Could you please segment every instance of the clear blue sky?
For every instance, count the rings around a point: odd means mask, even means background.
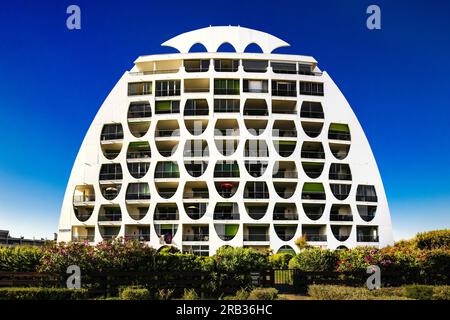
[[[0,125],[0,229],[10,229],[13,235],[49,237],[57,230],[59,211],[72,164],[83,138],[101,103],[124,71],[131,69],[133,60],[139,55],[172,51],[159,45],[171,37],[183,32],[211,25],[239,25],[268,32],[288,41],[292,46],[279,52],[314,55],[322,69],[328,71],[348,99],[365,130],[378,163],[388,196],[396,239],[412,236],[418,231],[450,227],[450,129],[450,2],[437,0],[419,1],[398,0],[394,1],[333,0],[302,1],[298,0],[272,1],[241,1],[229,3],[210,1],[83,1],[79,0],[31,1],[4,1],[0,6]],[[80,5],[82,14],[82,30],[70,32],[66,27],[66,7],[72,4]],[[382,30],[370,31],[366,28],[366,7],[371,4],[380,5],[382,14]]]

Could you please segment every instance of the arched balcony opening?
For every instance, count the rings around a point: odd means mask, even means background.
[[[102,129],[101,136],[101,149],[103,154],[107,159],[112,160],[116,158],[119,154],[122,148],[123,140],[123,128],[121,124],[113,123],[115,124],[105,124]]]
[[[360,216],[364,221],[369,222],[373,220],[375,218],[377,207],[376,205],[357,205],[357,209]]]
[[[322,216],[325,208],[325,204],[317,203],[304,203],[302,204],[304,212],[309,219],[314,221],[320,219]]]
[[[240,176],[239,166],[237,162],[238,161],[218,161],[215,166],[214,171],[214,178],[239,178]]]
[[[168,245],[172,245],[174,236],[175,236],[178,228],[178,224],[169,224],[163,223],[165,224],[159,224],[159,223],[154,225],[155,231],[159,239],[159,244],[164,246]]]
[[[206,212],[208,204],[209,203],[203,202],[205,203],[197,202],[184,202],[183,204],[185,211],[189,218],[194,219],[192,220],[197,220],[202,218]]]
[[[330,140],[334,140],[349,141],[351,140],[350,130],[348,125],[346,124],[335,123],[331,123],[329,127],[328,135],[328,139]]]
[[[206,99],[188,99],[185,104],[184,113],[184,117],[191,116],[208,116],[209,114],[209,108],[208,103]]]
[[[332,180],[339,180],[350,181],[352,180],[352,176],[351,172],[350,167],[348,164],[338,163],[332,163],[330,166],[329,175],[329,179]]]
[[[277,235],[282,241],[289,241],[293,239],[296,233],[298,225],[297,224],[293,225],[286,225],[282,224],[284,225],[274,225],[274,228]]]
[[[236,235],[239,229],[239,224],[221,224],[215,223],[214,226],[216,232],[219,238],[224,241],[229,241],[233,239]]]
[[[301,121],[301,124],[304,131],[307,136],[311,138],[316,138],[321,134],[323,127],[323,122],[311,121]]]
[[[226,199],[229,198],[233,197],[236,193],[238,189],[239,185],[239,180],[234,180],[230,181],[228,180],[224,180],[222,181],[216,181],[214,182],[217,192],[221,197]]]
[[[348,222],[353,221],[353,217],[350,205],[346,204],[333,204],[330,211],[330,221],[344,221]]]
[[[302,104],[300,114],[301,119],[302,118],[317,119],[324,119],[324,114],[322,106],[323,105],[319,102],[305,101]]]
[[[346,158],[348,155],[350,148],[350,144],[330,143],[329,144],[330,150],[336,159],[342,160]]]
[[[305,201],[309,201],[326,200],[326,196],[324,187],[322,183],[319,183],[305,182],[303,186],[302,193],[302,199],[305,203]]]
[[[194,136],[198,136],[204,133],[207,127],[209,122],[208,119],[196,119],[188,120],[190,119],[185,119],[184,121],[186,129],[190,132],[190,134]]]
[[[250,116],[255,117],[267,117],[269,114],[267,105],[266,100],[262,99],[246,99],[244,106],[243,113],[244,117]]]
[[[268,207],[268,203],[260,202],[245,202],[244,204],[248,215],[254,220],[258,220],[264,217],[267,211]]]
[[[330,184],[330,187],[332,192],[336,199],[341,200],[346,200],[349,195],[351,188],[351,184]]]
[[[257,178],[262,176],[265,172],[268,165],[268,161],[245,160],[245,166],[247,171],[252,177]]]
[[[321,159],[319,160],[325,159],[325,154],[323,146],[321,142],[318,142],[304,141],[301,150],[301,158],[304,159]]]
[[[273,168],[272,174],[272,178],[275,179],[285,180],[286,179],[296,179],[298,178],[298,174],[295,162],[293,161],[276,161]]]
[[[229,202],[218,202],[215,207],[214,212],[213,219],[216,220],[239,220],[240,218],[238,205],[237,203]]]
[[[295,122],[290,120],[276,120],[273,125],[272,132],[272,136],[276,139],[291,139],[295,141],[297,137],[297,132],[295,124]]]
[[[194,177],[198,177],[202,176],[207,169],[208,165],[208,161],[184,161],[184,165],[187,172],[188,172],[190,176]]]
[[[154,220],[157,221],[174,221],[179,220],[179,214],[178,207],[176,203],[169,203],[163,202],[165,203],[158,203],[155,208],[154,215]]]
[[[331,228],[333,235],[336,239],[337,240],[342,242],[347,240],[350,236],[352,228],[352,226],[350,225],[331,225]]]
[[[273,216],[273,220],[298,220],[298,215],[297,208],[295,203],[276,203],[274,209]]]
[[[152,112],[151,107],[148,101],[143,101],[141,102],[132,102],[129,107],[127,115],[127,119],[129,128],[132,135],[136,137],[140,137],[144,136],[147,132],[150,126],[150,120],[152,116]]]
[[[92,215],[95,203],[95,193],[93,185],[79,185],[75,187],[73,198],[73,204],[74,212],[76,217],[80,222],[84,222],[88,220]]]
[[[302,166],[305,173],[309,178],[314,179],[315,179],[321,176],[322,173],[324,168],[324,163],[322,162],[302,162]]]
[[[187,140],[184,147],[184,151],[183,154],[184,158],[200,158],[209,157],[209,151],[208,144],[206,140]]]
[[[245,142],[244,153],[244,157],[259,158],[265,158],[269,157],[269,150],[267,144],[265,140],[248,140]]]
[[[297,101],[293,100],[272,100],[272,114],[286,114],[293,115],[297,114]]]
[[[292,197],[294,194],[296,190],[297,186],[297,182],[285,181],[273,181],[273,184],[278,196],[284,199],[288,199]]]
[[[269,198],[269,194],[268,187],[265,181],[247,181],[244,190],[244,199],[267,199]]]

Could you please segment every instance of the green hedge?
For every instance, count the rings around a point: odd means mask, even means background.
[[[335,251],[326,250],[319,248],[312,248],[303,250],[289,261],[289,269],[299,269],[303,271],[333,271],[336,269],[337,261],[337,256]]]
[[[119,291],[119,296],[121,300],[150,300],[151,296],[150,292],[147,288],[136,286],[130,286],[122,288]]]
[[[39,267],[42,256],[42,249],[37,247],[25,246],[16,246],[14,247],[0,247],[0,271],[28,272],[32,272],[36,271]]]
[[[450,249],[450,229],[446,229],[444,230],[438,230],[421,233],[417,234],[415,238],[415,244],[418,249],[430,249],[443,248]]]
[[[88,293],[86,289],[78,289],[56,288],[30,287],[19,288],[17,287],[12,287],[8,288],[0,288],[0,300],[84,300],[88,298]]]

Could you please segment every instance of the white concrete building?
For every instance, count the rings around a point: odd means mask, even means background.
[[[346,99],[327,73],[320,71],[314,58],[300,55],[274,54],[272,50],[289,44],[269,34],[241,27],[208,27],[176,36],[163,44],[177,49],[181,53],[139,56],[131,70],[124,73],[99,110],[81,146],[70,176],[62,208],[58,236],[58,241],[88,241],[93,243],[119,236],[141,240],[156,248],[172,244],[185,252],[212,254],[223,245],[271,248],[275,252],[297,249],[294,241],[304,235],[309,243],[331,249],[361,245],[385,246],[393,243],[389,209],[378,168],[365,134]],[[251,44],[260,46],[262,53],[249,53],[244,50]],[[204,44],[205,52],[188,52],[193,45]],[[233,46],[236,52],[218,52],[224,43]]]

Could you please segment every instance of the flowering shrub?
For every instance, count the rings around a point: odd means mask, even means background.
[[[332,251],[319,248],[313,248],[309,249],[305,249],[291,259],[289,263],[289,269],[299,269],[303,271],[332,271],[336,269],[337,259],[336,251]]]
[[[381,269],[386,269],[392,265],[393,261],[391,257],[380,250],[376,248],[370,247],[357,247],[351,250],[340,250],[336,251],[338,259],[337,264],[335,269],[342,272],[345,271],[365,271],[368,266],[373,265],[378,265]]]
[[[415,246],[419,249],[450,249],[450,229],[443,230],[438,230],[427,232],[422,233],[418,233],[415,238]]]

